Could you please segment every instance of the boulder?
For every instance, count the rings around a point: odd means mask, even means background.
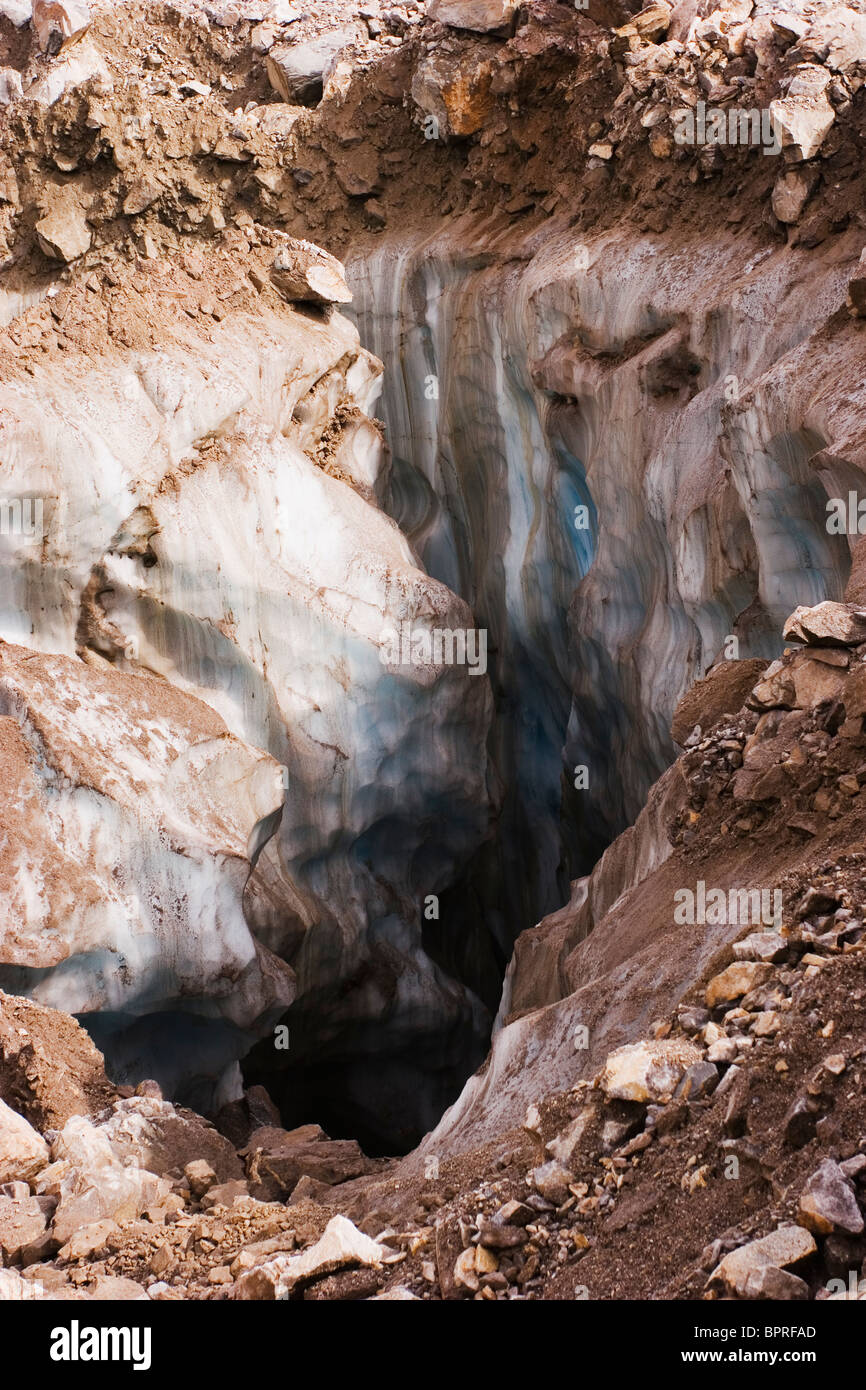
[[[266,1138],[263,1142],[256,1142],[254,1137],[243,1152],[247,1162],[247,1174],[251,1183],[274,1181],[281,1192],[290,1192],[302,1176],[308,1176],[320,1182],[336,1184],[371,1172],[371,1165],[355,1140],[319,1140],[299,1144],[289,1133],[287,1138],[282,1138],[283,1131],[267,1131],[275,1137]]]
[[[781,1227],[763,1238],[750,1242],[726,1255],[710,1275],[709,1286],[722,1287],[735,1296],[748,1297],[748,1278],[759,1275],[761,1270],[766,1268],[785,1269],[800,1262],[816,1252],[817,1246],[811,1235],[800,1226]]]
[[[485,55],[450,51],[445,46],[426,52],[416,67],[411,83],[411,97],[425,118],[425,125],[436,138],[466,138],[481,130],[493,108],[495,98],[492,93],[493,65]]]
[[[519,0],[428,0],[427,13],[429,18],[453,28],[483,33],[506,33],[513,25]]]
[[[72,1117],[51,1145],[51,1155],[54,1162],[41,1176],[40,1183],[45,1191],[52,1190],[59,1198],[52,1229],[59,1244],[63,1247],[82,1227],[107,1219],[119,1221],[137,1218],[146,1209],[158,1206],[170,1191],[170,1183],[133,1164],[125,1166],[116,1157],[106,1132],[82,1117]]]
[[[864,1231],[864,1221],[857,1202],[854,1187],[836,1162],[829,1158],[824,1160],[808,1181],[799,1200],[797,1219],[806,1229],[818,1235],[827,1235],[838,1232],[855,1235]]]
[[[235,1298],[242,1300],[268,1300],[287,1299],[302,1283],[347,1266],[380,1267],[387,1252],[386,1248],[362,1233],[345,1216],[337,1215],[329,1221],[320,1240],[301,1254],[281,1255],[240,1276],[235,1289]]]
[[[43,53],[57,53],[65,39],[81,32],[90,22],[90,7],[82,0],[33,0],[32,13],[32,24],[39,46]]]
[[[818,181],[818,172],[813,169],[794,168],[779,175],[774,185],[771,202],[774,215],[781,222],[787,225],[795,224],[799,220],[804,208]]]
[[[100,1127],[108,1137],[115,1157],[125,1164],[131,1163],[161,1177],[179,1175],[192,1165],[199,1165],[210,1173],[212,1182],[225,1182],[243,1177],[243,1166],[231,1143],[211,1125],[193,1112],[176,1107],[172,1103],[147,1096],[136,1096],[116,1103],[112,1116]]]
[[[556,1160],[552,1160],[531,1171],[528,1176],[533,1187],[546,1200],[558,1206],[569,1198],[569,1184],[574,1183],[575,1178],[573,1173]]]
[[[360,30],[349,28],[328,33],[304,43],[274,45],[266,56],[267,75],[272,87],[286,104],[309,104],[320,99],[327,73],[342,48],[360,39]]]
[[[721,1004],[732,1002],[768,980],[773,973],[771,964],[758,961],[736,961],[710,980],[706,989],[706,1004],[711,1010]]]
[[[784,625],[783,636],[786,641],[802,642],[812,646],[852,646],[866,641],[866,611],[849,604],[826,601],[812,607],[798,607]]]
[[[23,88],[20,74],[16,69],[9,67],[0,67],[0,105],[8,105],[20,98],[23,93]]]
[[[46,1213],[43,1207],[43,1199],[29,1196],[23,1200],[0,1196],[0,1256],[4,1265],[28,1264],[33,1261],[26,1256],[32,1251],[38,1259],[43,1255],[42,1243],[47,1227]]]
[[[25,1118],[9,1107],[4,1101],[0,1100],[0,1184],[16,1180],[28,1181],[48,1164],[49,1150],[45,1141]]]
[[[353,297],[346,283],[344,268],[337,259],[308,241],[287,239],[277,252],[271,268],[271,281],[287,302],[350,303]]]
[[[70,263],[84,255],[90,248],[92,238],[83,210],[71,189],[62,196],[58,196],[50,212],[36,223],[35,229],[41,250],[49,259]]]
[[[831,73],[817,65],[803,64],[790,83],[786,97],[772,100],[769,110],[774,130],[783,148],[789,148],[796,159],[805,160],[813,158],[818,152],[835,119],[835,111],[826,95]]]
[[[643,1041],[621,1047],[608,1056],[599,1083],[607,1098],[646,1103],[660,1100],[671,1095],[687,1069],[702,1060],[702,1053],[696,1045],[683,1039]]]
[[[789,941],[776,931],[767,931],[752,934],[733,944],[733,952],[736,960],[755,961],[771,963],[783,960],[789,948]]]
[[[109,1219],[92,1223],[75,1232],[70,1239],[58,1252],[58,1259],[62,1261],[73,1262],[94,1257],[99,1257],[107,1251],[110,1238],[117,1234],[120,1228],[116,1222]]]

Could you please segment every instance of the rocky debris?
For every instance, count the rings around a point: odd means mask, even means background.
[[[57,1247],[47,1230],[48,1218],[45,1199],[36,1197],[15,1198],[0,1196],[0,1259],[6,1266],[19,1264],[28,1265],[45,1258]]]
[[[429,18],[458,29],[486,33],[507,32],[512,26],[519,0],[429,0],[427,11]]]
[[[0,992],[0,1098],[26,1118],[37,1130],[60,1129],[73,1114],[95,1117],[116,1098],[115,1089],[105,1076],[104,1059],[83,1027],[68,1015],[21,997]]]
[[[170,1183],[131,1163],[123,1164],[113,1150],[108,1134],[85,1118],[75,1116],[68,1121],[51,1145],[51,1164],[40,1172],[37,1182],[37,1193],[56,1197],[58,1202],[51,1229],[60,1246],[65,1245],[80,1228],[107,1219],[118,1220],[135,1218],[148,1208],[157,1208],[170,1191]]]
[[[16,1180],[29,1180],[45,1168],[49,1157],[48,1145],[24,1117],[12,1110],[4,1101],[0,1100],[0,1183],[7,1183]]]
[[[359,39],[359,32],[355,27],[332,32],[305,43],[271,46],[266,58],[267,75],[272,86],[286,104],[307,104],[317,101],[321,97],[326,76],[341,49]]]
[[[90,21],[91,15],[90,5],[83,0],[33,0],[32,11],[32,24],[40,49],[47,53],[57,53],[63,42],[84,30]]]
[[[600,1087],[609,1098],[645,1103],[671,1096],[687,1069],[702,1061],[700,1048],[684,1040],[662,1040],[655,1042],[643,1042],[627,1045],[610,1054],[601,1073]]]
[[[379,1267],[388,1252],[383,1246],[363,1234],[345,1217],[337,1215],[330,1220],[320,1240],[303,1254],[279,1256],[240,1276],[235,1287],[235,1298],[243,1300],[272,1300],[289,1298],[302,1284],[337,1269],[357,1265]]]
[[[864,1230],[864,1221],[856,1199],[854,1185],[845,1175],[838,1164],[831,1159],[825,1159],[808,1181],[800,1197],[798,1209],[798,1219],[805,1228],[817,1235],[827,1235],[839,1232],[857,1236]]]
[[[866,642],[866,612],[851,605],[827,601],[810,608],[798,607],[786,622],[783,631],[784,640],[803,642],[812,646],[850,646]]]
[[[251,1183],[274,1183],[277,1191],[289,1195],[303,1176],[328,1185],[349,1181],[370,1171],[370,1164],[355,1140],[329,1140],[318,1126],[303,1126],[292,1132],[269,1127],[255,1131],[242,1152],[246,1162],[247,1175]]]
[[[271,281],[288,302],[350,303],[353,295],[346,284],[344,270],[340,262],[317,246],[305,241],[287,241],[281,244],[272,264]]]
[[[109,1139],[113,1151],[124,1164],[133,1164],[162,1177],[184,1173],[189,1178],[187,1168],[195,1165],[196,1182],[204,1181],[205,1169],[211,1175],[210,1184],[243,1178],[243,1167],[231,1143],[200,1117],[167,1101],[147,1096],[137,1096],[117,1101],[110,1116],[100,1125],[101,1130]]]
[[[47,214],[36,223],[36,232],[40,246],[46,256],[53,260],[70,263],[84,255],[90,249],[92,238],[85,215],[73,192],[64,196],[63,192],[58,192],[55,204]]]
[[[830,75],[823,67],[803,63],[789,84],[786,97],[773,100],[770,104],[771,119],[780,139],[783,149],[789,149],[798,160],[811,160],[819,151],[836,118],[836,113],[827,95],[827,90],[830,84]]]
[[[696,728],[709,731],[724,715],[732,716],[738,712],[768,664],[758,658],[738,661],[724,661],[717,664],[704,677],[693,684],[678,703],[671,726],[671,735],[676,743],[683,747]]]
[[[569,1186],[574,1180],[574,1174],[556,1160],[551,1160],[533,1170],[528,1176],[532,1185],[542,1198],[557,1205],[567,1200]]]
[[[805,170],[796,168],[780,174],[774,186],[771,203],[773,212],[778,220],[787,225],[796,224],[800,219],[806,205],[819,180],[819,171],[811,169]]]
[[[758,1291],[762,1286],[756,1281],[764,1269],[786,1270],[800,1263],[816,1252],[817,1246],[811,1235],[798,1226],[784,1226],[760,1239],[748,1243],[732,1251],[721,1260],[710,1276],[709,1286],[723,1286],[731,1295],[744,1298],[766,1296],[773,1296],[758,1292],[750,1292],[750,1278],[753,1282],[751,1288]]]
[[[706,988],[705,999],[708,1008],[713,1009],[722,1004],[732,1002],[747,994],[770,978],[773,970],[766,962],[742,960],[736,961],[710,980]]]

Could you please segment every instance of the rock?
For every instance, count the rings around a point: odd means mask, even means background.
[[[242,1300],[271,1300],[288,1298],[302,1283],[351,1264],[379,1268],[387,1252],[384,1247],[363,1234],[345,1216],[337,1215],[330,1220],[320,1240],[301,1254],[280,1256],[240,1276],[236,1284],[235,1297]]]
[[[38,1198],[28,1196],[24,1200],[0,1196],[0,1256],[4,1264],[8,1265],[32,1262],[24,1256],[29,1247],[41,1250],[40,1241],[45,1234],[47,1225],[45,1213]]]
[[[713,1009],[724,1003],[732,1002],[767,981],[773,975],[772,966],[766,963],[754,961],[736,961],[710,980],[707,986],[705,995],[707,1007]]]
[[[87,1292],[89,1298],[99,1301],[137,1301],[148,1297],[144,1288],[134,1280],[119,1276],[99,1275],[88,1285]]]
[[[321,1140],[311,1143],[297,1143],[289,1136],[288,1143],[278,1138],[254,1145],[252,1140],[245,1151],[248,1179],[253,1183],[272,1179],[282,1192],[291,1192],[300,1178],[306,1175],[318,1181],[330,1184],[339,1183],[365,1174],[370,1171],[370,1164],[355,1140]]]
[[[788,940],[776,931],[756,932],[733,944],[733,952],[736,960],[755,961],[773,963],[783,959],[790,948]]]
[[[790,225],[798,221],[809,198],[814,190],[819,176],[816,170],[792,169],[778,175],[774,186],[771,200],[773,213],[780,222]]]
[[[426,52],[416,67],[411,82],[411,97],[426,119],[425,126],[434,138],[467,138],[481,130],[493,108],[495,98],[491,89],[494,68],[489,59],[483,56],[449,52],[442,47]]]
[[[479,1280],[476,1268],[476,1247],[470,1246],[462,1251],[455,1262],[453,1273],[453,1282],[456,1286],[465,1288],[472,1292],[477,1292],[479,1288]]]
[[[33,0],[32,15],[32,24],[41,52],[57,53],[64,40],[83,30],[90,21],[90,7],[82,0]]]
[[[47,106],[52,106],[68,92],[74,92],[88,83],[91,91],[99,90],[104,94],[111,93],[113,84],[110,71],[98,50],[86,40],[77,39],[67,54],[65,48],[51,65],[25,89],[25,99]]]
[[[454,28],[483,33],[506,32],[512,27],[519,0],[429,0],[427,11],[429,18]]]
[[[271,281],[288,302],[345,303],[351,302],[352,294],[346,283],[344,269],[337,259],[310,242],[290,240],[281,246],[274,260],[271,271]]]
[[[98,1221],[86,1226],[73,1234],[71,1238],[58,1252],[58,1260],[73,1262],[103,1255],[108,1248],[110,1239],[119,1232],[119,1226],[113,1219]]]
[[[130,1163],[163,1177],[201,1163],[212,1175],[212,1182],[223,1182],[243,1177],[243,1167],[230,1142],[199,1116],[161,1099],[160,1087],[153,1080],[140,1084],[135,1097],[122,1100],[115,1105],[112,1115],[100,1127],[110,1140],[113,1153],[123,1164]]]
[[[746,1277],[743,1287],[743,1297],[750,1299],[762,1299],[784,1301],[807,1300],[809,1296],[809,1287],[805,1281],[787,1271],[779,1269],[770,1264],[761,1268],[752,1270]]]
[[[56,203],[48,214],[37,221],[35,228],[40,247],[49,259],[70,263],[84,255],[90,248],[92,237],[83,212],[71,188],[56,199]]]
[[[644,1103],[660,1100],[671,1095],[686,1069],[701,1060],[700,1048],[683,1039],[640,1041],[620,1048],[608,1055],[599,1083],[607,1098]]]
[[[24,1118],[0,1100],[0,1182],[6,1183],[15,1180],[28,1181],[48,1164],[49,1150],[44,1140]]]
[[[583,1108],[578,1116],[569,1124],[564,1132],[554,1137],[545,1147],[548,1154],[567,1168],[571,1166],[574,1156],[579,1149],[582,1141],[592,1123],[598,1117],[596,1106],[588,1105]]]
[[[811,1097],[799,1096],[794,1100],[786,1113],[782,1123],[783,1140],[789,1147],[802,1148],[815,1137],[817,1121],[819,1116],[819,1107]]]
[[[267,75],[273,89],[289,104],[308,104],[320,100],[327,73],[341,49],[359,38],[359,29],[340,29],[303,43],[274,45],[266,56]]]
[[[169,1182],[134,1165],[123,1166],[114,1154],[106,1133],[81,1117],[72,1117],[52,1144],[51,1155],[54,1161],[47,1173],[59,1198],[52,1229],[59,1244],[63,1247],[83,1227],[105,1219],[128,1220],[138,1217],[146,1208],[157,1207],[170,1190]]]
[[[815,1234],[825,1235],[837,1232],[858,1236],[864,1229],[864,1221],[857,1202],[853,1185],[846,1177],[836,1162],[826,1158],[808,1181],[800,1197],[797,1216],[799,1223]]]
[[[758,1275],[763,1268],[785,1269],[807,1258],[816,1252],[817,1246],[811,1235],[798,1225],[779,1228],[767,1236],[747,1244],[731,1252],[723,1258],[711,1275],[709,1282],[711,1286],[722,1286],[735,1296],[748,1297],[748,1277]]]
[[[818,152],[835,119],[835,111],[827,96],[830,74],[821,66],[804,64],[798,70],[791,82],[786,96],[772,101],[769,108],[773,127],[783,148],[789,148],[797,159],[806,160],[813,158]]]
[[[812,607],[798,607],[785,623],[783,634],[785,641],[797,641],[816,646],[851,646],[866,641],[866,611],[851,605],[827,601]]]
[[[708,731],[723,716],[737,714],[767,666],[767,662],[759,659],[721,661],[691,687],[678,703],[671,726],[671,734],[676,743],[683,746],[695,727]]]
[[[674,1095],[674,1100],[694,1101],[712,1093],[719,1081],[719,1073],[717,1067],[710,1061],[700,1061],[688,1067],[676,1088]]]
[[[372,1296],[369,1301],[419,1301],[418,1296],[402,1285],[398,1285],[386,1291]]]
[[[575,1181],[573,1173],[556,1160],[552,1160],[532,1170],[528,1176],[533,1187],[542,1197],[558,1206],[568,1199],[569,1194],[568,1186]]]
[[[8,105],[20,98],[23,93],[23,88],[20,74],[16,69],[9,67],[0,67],[0,105]]]
[[[198,1159],[187,1163],[183,1171],[193,1196],[197,1198],[203,1197],[207,1191],[217,1183],[217,1175],[209,1163],[202,1159]]]
[[[797,914],[801,920],[815,915],[823,915],[834,912],[839,908],[839,899],[834,890],[813,885],[806,892],[800,904]]]
[[[484,1220],[479,1224],[479,1237],[481,1245],[491,1250],[502,1250],[520,1247],[528,1241],[529,1237],[526,1231],[519,1226],[501,1222],[495,1219],[491,1220]]]
[[[217,1206],[231,1207],[237,1198],[249,1196],[249,1183],[239,1179],[234,1179],[224,1183],[219,1183],[210,1187],[201,1199],[201,1203],[204,1208],[209,1210]]]
[[[512,1200],[502,1206],[495,1215],[495,1219],[503,1225],[516,1226],[525,1226],[534,1219],[534,1212],[528,1205],[515,1200]]]

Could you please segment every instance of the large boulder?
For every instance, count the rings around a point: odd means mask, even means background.
[[[0,1184],[18,1180],[28,1181],[47,1165],[49,1154],[48,1146],[42,1137],[25,1118],[9,1107],[4,1101],[0,1100]]]
[[[803,64],[792,80],[785,98],[777,98],[770,103],[770,111],[773,127],[783,148],[790,149],[792,156],[800,160],[809,160],[817,154],[835,119],[835,111],[827,96],[827,91],[832,75],[822,66]]]
[[[702,1053],[697,1046],[685,1040],[643,1041],[621,1047],[609,1055],[600,1078],[600,1086],[608,1098],[646,1103],[661,1100],[671,1095],[687,1069],[702,1060]]]

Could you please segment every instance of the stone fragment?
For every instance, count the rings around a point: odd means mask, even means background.
[[[674,1094],[675,1100],[694,1101],[712,1093],[718,1083],[719,1075],[717,1067],[710,1061],[700,1061],[688,1067],[682,1077]]]
[[[772,966],[766,963],[755,961],[736,961],[710,980],[706,989],[706,1004],[711,1010],[721,1004],[734,1001],[768,980],[772,974]]]
[[[797,1216],[799,1223],[815,1234],[823,1235],[839,1232],[858,1236],[864,1229],[864,1221],[857,1202],[853,1185],[841,1170],[836,1162],[829,1158],[824,1160],[816,1171],[809,1179],[800,1197]]]
[[[41,51],[56,54],[60,48],[64,40],[83,30],[90,22],[90,6],[81,0],[33,0],[32,15],[32,24]]]
[[[310,242],[290,239],[280,246],[271,268],[271,281],[288,302],[345,303],[351,302],[353,296],[346,283],[344,268],[337,259]]]
[[[249,1195],[249,1186],[247,1182],[239,1179],[233,1179],[227,1182],[211,1186],[201,1199],[202,1206],[208,1210],[218,1206],[231,1207],[238,1197],[244,1197]]]
[[[519,0],[429,0],[427,11],[429,18],[450,27],[482,33],[508,32],[513,23]]]
[[[809,1288],[806,1282],[788,1271],[779,1269],[770,1264],[751,1271],[746,1277],[743,1287],[743,1296],[749,1299],[787,1301],[800,1301],[809,1299]]]
[[[340,29],[303,43],[281,44],[272,46],[266,57],[267,75],[273,89],[289,104],[309,104],[320,99],[327,73],[341,49],[359,37],[359,31],[352,29]]]
[[[20,74],[16,69],[9,67],[0,67],[0,105],[8,105],[20,98],[23,93],[23,88]]]
[[[441,48],[426,52],[416,67],[411,82],[411,97],[422,113],[425,133],[429,130],[431,138],[466,138],[481,130],[493,108],[495,98],[491,88],[493,77],[493,64],[486,57],[451,53]]]
[[[114,1220],[103,1220],[91,1224],[74,1233],[70,1240],[58,1251],[58,1260],[71,1262],[100,1256],[106,1252],[110,1238],[119,1232],[119,1227]]]
[[[772,931],[754,933],[733,944],[733,952],[736,960],[755,961],[774,963],[784,958],[789,948],[789,943],[780,933]]]
[[[774,215],[781,222],[787,225],[795,224],[799,220],[804,208],[818,181],[818,174],[816,170],[795,168],[781,173],[777,178],[773,189],[771,202]]]
[[[850,646],[866,641],[866,611],[849,604],[826,601],[812,607],[798,607],[788,619],[783,629],[783,636],[786,641],[797,641],[816,646]]]
[[[202,1159],[198,1159],[187,1163],[183,1170],[193,1197],[202,1198],[208,1190],[213,1187],[217,1180],[217,1175],[209,1163]]]
[[[701,1050],[694,1044],[682,1039],[640,1041],[620,1048],[608,1056],[600,1078],[600,1087],[609,1098],[643,1103],[658,1101],[671,1094],[687,1068],[701,1060]]]
[[[748,1297],[747,1288],[749,1278],[765,1268],[785,1269],[798,1263],[816,1252],[817,1246],[811,1235],[800,1226],[779,1227],[769,1235],[738,1248],[724,1257],[710,1276],[710,1284],[723,1287],[736,1296]]]
[[[15,1180],[27,1181],[48,1164],[49,1150],[44,1140],[24,1118],[0,1099],[0,1182],[6,1183]]]
[[[542,1197],[558,1206],[562,1204],[569,1197],[568,1186],[575,1181],[573,1173],[556,1160],[552,1160],[530,1171],[529,1177],[532,1185]]]
[[[772,101],[769,108],[773,127],[783,148],[790,149],[795,158],[806,160],[813,158],[818,152],[835,119],[835,111],[827,96],[827,88],[830,82],[830,72],[818,65],[805,64],[800,67],[789,85],[786,96]]]
[[[25,1200],[0,1197],[0,1262],[6,1265],[29,1263],[23,1256],[28,1247],[36,1247],[46,1232],[46,1217],[38,1198],[28,1196]]]
[[[345,1216],[337,1215],[330,1220],[320,1240],[301,1254],[279,1256],[263,1265],[240,1276],[236,1284],[235,1297],[242,1300],[265,1300],[286,1299],[303,1282],[348,1265],[379,1267],[387,1252],[385,1248],[359,1231]]]
[[[74,194],[57,198],[50,212],[36,223],[35,228],[40,247],[45,255],[50,259],[69,263],[79,258],[89,250],[92,238],[83,211]]]

